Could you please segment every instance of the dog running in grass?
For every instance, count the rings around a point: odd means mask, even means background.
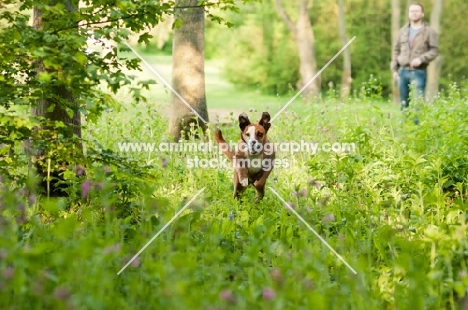
[[[272,143],[267,139],[267,133],[270,127],[270,116],[268,112],[263,112],[259,123],[251,123],[248,117],[244,112],[239,117],[239,125],[241,132],[236,152],[232,151],[222,136],[222,132],[218,129],[215,130],[215,139],[224,154],[233,162],[234,170],[234,177],[233,181],[234,187],[233,197],[238,198],[241,193],[247,188],[249,184],[252,184],[256,190],[256,202],[260,201],[264,195],[266,181],[273,168],[273,163],[275,158],[275,154]]]

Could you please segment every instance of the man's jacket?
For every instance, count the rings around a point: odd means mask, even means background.
[[[419,67],[412,69],[426,69],[430,62],[438,56],[439,52],[437,35],[433,29],[425,22],[423,22],[423,26],[415,36],[410,47],[409,40],[409,31],[410,25],[409,23],[402,27],[400,30],[397,41],[394,47],[392,60],[391,63],[391,71],[397,71],[401,67],[409,68],[409,66],[412,60],[419,57],[421,64]]]

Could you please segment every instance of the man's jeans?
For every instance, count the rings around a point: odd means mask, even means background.
[[[410,97],[410,84],[415,83],[415,96],[412,98],[424,98],[424,94],[426,85],[426,70],[417,69],[411,70],[405,68],[401,68],[399,74],[399,80],[398,85],[399,91],[400,101],[402,105],[402,109],[409,107]]]

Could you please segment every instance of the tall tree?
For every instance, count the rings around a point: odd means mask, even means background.
[[[343,69],[341,85],[340,90],[340,96],[341,100],[345,100],[349,95],[350,92],[352,79],[351,74],[351,52],[349,48],[348,48],[343,51]],[[340,39],[344,47],[348,42],[346,27],[345,14],[345,9],[344,0],[338,0],[338,15],[339,33]]]
[[[52,185],[62,178],[63,171],[84,160],[81,141],[81,124],[80,111],[84,111],[89,121],[95,120],[106,106],[111,104],[112,99],[97,88],[104,80],[114,94],[121,86],[130,84],[132,78],[126,75],[122,68],[139,69],[138,61],[120,57],[118,48],[109,49],[103,58],[98,53],[86,54],[86,41],[90,35],[97,40],[114,40],[118,42],[127,38],[131,31],[139,32],[156,25],[164,14],[171,13],[172,7],[168,4],[162,5],[151,0],[142,0],[130,7],[127,2],[116,2],[112,0],[88,1],[86,7],[78,7],[78,0],[18,0],[9,2],[19,7],[13,11],[0,4],[0,23],[4,24],[0,31],[0,47],[2,54],[0,61],[0,70],[2,74],[0,81],[0,105],[7,108],[13,105],[24,105],[31,106],[31,119],[27,127],[34,125],[35,130],[21,136],[22,140],[29,139],[34,162],[43,181],[41,186],[50,194],[56,196],[67,195]],[[19,129],[9,126],[10,136],[17,136]],[[142,33],[139,41],[148,41],[149,37],[146,33]],[[29,25],[29,14],[33,11],[33,26]],[[137,88],[134,92],[135,99],[142,99]],[[8,143],[14,142],[11,138]]]
[[[61,136],[63,140],[72,140],[74,134],[78,138],[76,143],[70,143],[68,156],[71,161],[77,160],[82,154],[82,145],[79,139],[81,138],[81,117],[75,97],[72,91],[73,87],[66,79],[58,79],[46,87],[42,94],[31,107],[31,113],[32,117],[43,120],[43,127],[38,129],[43,140],[54,140]],[[32,159],[34,163],[41,180],[41,187],[51,196],[60,196],[65,195],[57,185],[61,179],[60,174],[67,169],[68,163],[66,159],[60,156],[60,152],[51,152],[38,145],[30,145],[28,140],[26,146],[34,148]],[[44,25],[43,15],[43,11],[51,8],[60,4],[71,14],[77,11],[78,7],[78,1],[63,0],[52,4],[46,4],[42,7],[36,6],[33,7],[33,25],[34,29],[40,32],[47,31],[47,25]],[[54,67],[49,64],[45,65],[46,58],[37,59],[35,66],[37,75],[39,79],[43,76],[54,75],[62,75],[66,68]],[[44,142],[38,143],[43,146]],[[74,32],[78,32],[76,28]],[[78,49],[73,52],[78,52]]]
[[[435,59],[429,64],[427,72],[427,76],[426,99],[430,100],[436,97],[438,93],[440,76],[442,61],[441,56],[439,56]],[[434,30],[439,37],[441,33],[441,19],[443,8],[444,0],[434,0],[430,20],[430,25]]]
[[[298,88],[302,88],[316,75],[317,71],[315,52],[315,43],[313,30],[309,16],[309,0],[299,0],[298,18],[296,23],[294,24],[284,7],[281,0],[276,0],[276,7],[278,14],[291,32],[298,48],[300,63],[300,68],[299,68],[301,79],[298,83]],[[319,95],[320,91],[320,76],[316,76],[315,81],[311,83],[304,89],[303,98],[307,101],[313,96]]]
[[[51,86],[52,90],[50,93],[44,93],[44,97],[39,99],[36,106],[33,107],[31,112],[33,116],[37,116],[44,117],[52,121],[61,121],[66,125],[71,127],[73,132],[79,137],[81,137],[81,120],[74,96],[71,90],[72,85],[67,85],[61,81],[56,81],[58,82]],[[34,6],[33,13],[33,27],[37,30],[42,31],[44,28],[42,14],[42,10],[36,6]],[[78,7],[78,1],[63,0],[62,2],[67,10],[70,12],[76,12]],[[44,59],[38,61],[36,71],[39,76],[47,71],[44,66]],[[68,107],[70,111],[65,110]]]
[[[181,100],[176,94],[172,93],[171,98],[172,113],[170,118],[169,133],[178,142],[181,138],[181,130],[186,133],[184,138],[186,139],[191,129],[190,124],[196,123],[204,129],[206,128],[205,123],[186,105],[188,104],[206,121],[208,121],[208,116],[205,89],[204,58],[204,36],[205,26],[204,7],[199,5],[199,0],[177,0],[176,5],[175,14],[182,24],[174,30],[173,41],[172,84],[173,89],[186,101]]]
[[[391,54],[393,53],[393,48],[398,40],[399,30],[401,26],[400,23],[401,15],[401,11],[400,0],[392,0],[391,2],[392,8],[391,31],[392,44],[391,49]],[[391,77],[392,93],[392,98],[393,102],[397,103],[399,100],[397,82],[393,80],[393,76]]]

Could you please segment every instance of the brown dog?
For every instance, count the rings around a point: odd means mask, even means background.
[[[233,197],[238,198],[241,193],[251,184],[255,187],[257,195],[256,202],[263,198],[265,185],[266,181],[274,166],[275,156],[273,145],[267,138],[267,133],[270,126],[270,116],[268,112],[263,112],[261,119],[257,124],[251,123],[246,114],[242,113],[239,117],[239,124],[241,131],[241,138],[238,143],[238,147],[236,152],[232,151],[224,139],[220,130],[216,129],[215,134],[215,138],[223,153],[233,162],[234,168],[234,190]]]

